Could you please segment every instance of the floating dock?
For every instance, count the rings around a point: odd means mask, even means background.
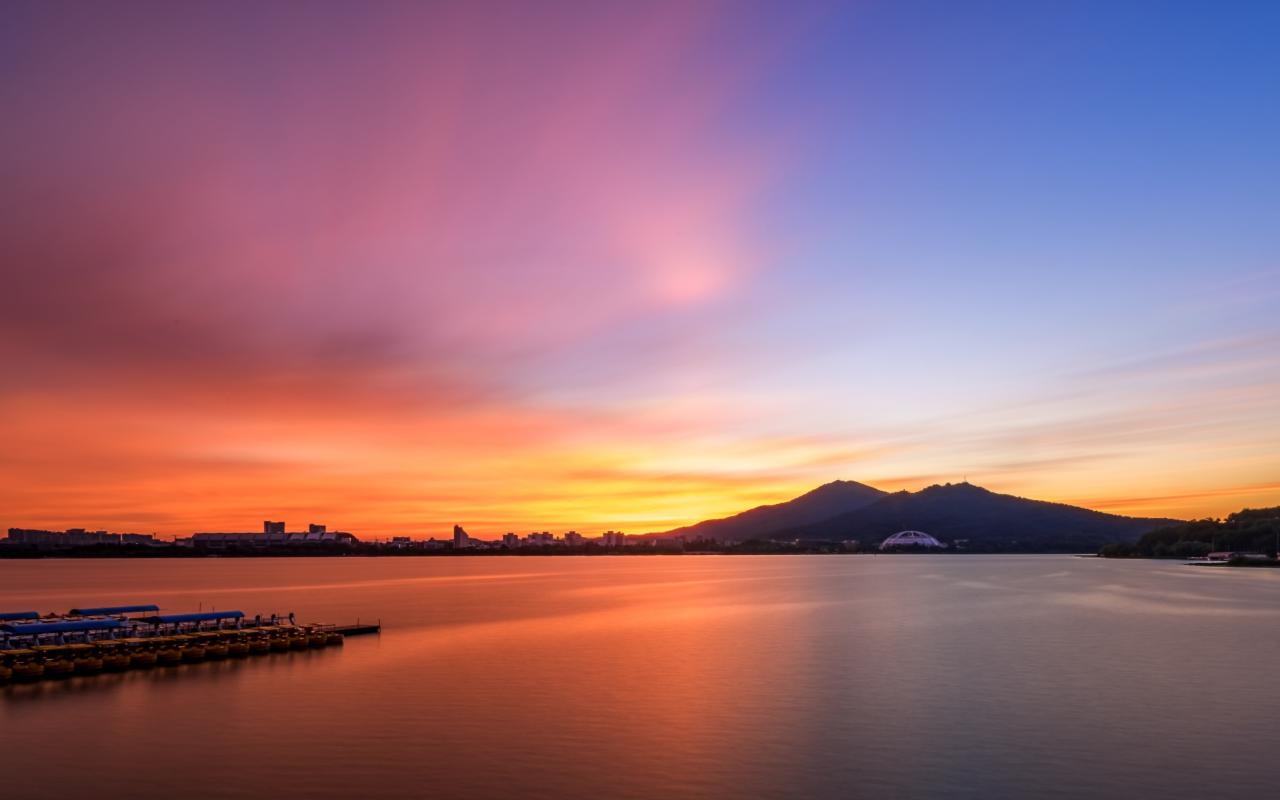
[[[74,609],[66,615],[42,617],[35,612],[0,612],[0,684],[176,665],[211,660],[234,659],[342,645],[347,636],[380,633],[381,622],[348,625],[296,624],[291,616],[247,619],[241,611],[159,614],[156,605]]]

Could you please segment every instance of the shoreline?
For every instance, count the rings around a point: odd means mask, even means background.
[[[739,557],[787,555],[792,556],[826,555],[841,556],[914,556],[925,555],[962,557],[977,556],[1028,556],[1032,555],[1097,558],[1096,555],[1074,551],[989,551],[909,553],[807,549],[687,551],[651,548],[628,548],[628,551],[568,552],[541,551],[415,552],[311,552],[236,553],[232,552],[127,554],[123,553],[0,553],[0,561],[69,560],[168,560],[306,558],[484,558],[517,557],[581,557],[592,558],[615,557],[729,556]]]

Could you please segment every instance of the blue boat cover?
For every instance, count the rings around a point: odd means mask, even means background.
[[[23,612],[0,612],[0,621],[31,619],[39,619],[39,614],[34,611],[25,611]]]
[[[27,635],[61,633],[78,632],[116,628],[122,626],[118,620],[97,620],[65,621],[39,623],[11,623],[0,625],[0,631],[15,635]]]
[[[244,612],[236,610],[236,611],[209,612],[166,615],[145,618],[145,621],[155,624],[170,624],[231,619],[238,619],[244,617]]]
[[[101,607],[95,608],[81,608],[71,609],[69,613],[74,616],[86,616],[111,615],[138,612],[159,612],[159,607],[155,605],[133,605],[131,606]]]

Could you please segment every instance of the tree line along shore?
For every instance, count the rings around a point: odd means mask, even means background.
[[[1166,558],[1189,559],[1207,558],[1211,553],[1236,554],[1236,561],[1258,565],[1269,565],[1264,561],[1244,557],[1263,555],[1268,556],[1272,565],[1276,563],[1277,547],[1280,542],[1280,506],[1260,509],[1246,509],[1230,514],[1224,519],[1203,519],[1162,527],[1144,534],[1135,542],[1116,542],[1105,545],[1097,551],[1099,556],[1110,558]]]

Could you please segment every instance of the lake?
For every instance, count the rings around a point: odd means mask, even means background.
[[[0,796],[7,798],[490,798],[726,798],[1257,797],[1274,795],[1280,691],[1269,682],[1280,657],[1280,570],[1195,568],[1167,562],[1085,559],[1062,556],[903,556],[542,557],[0,561],[0,609],[62,611],[74,606],[156,602],[167,612],[242,608],[247,614],[296,611],[300,621],[382,620],[382,635],[350,638],[344,647],[0,688]]]

